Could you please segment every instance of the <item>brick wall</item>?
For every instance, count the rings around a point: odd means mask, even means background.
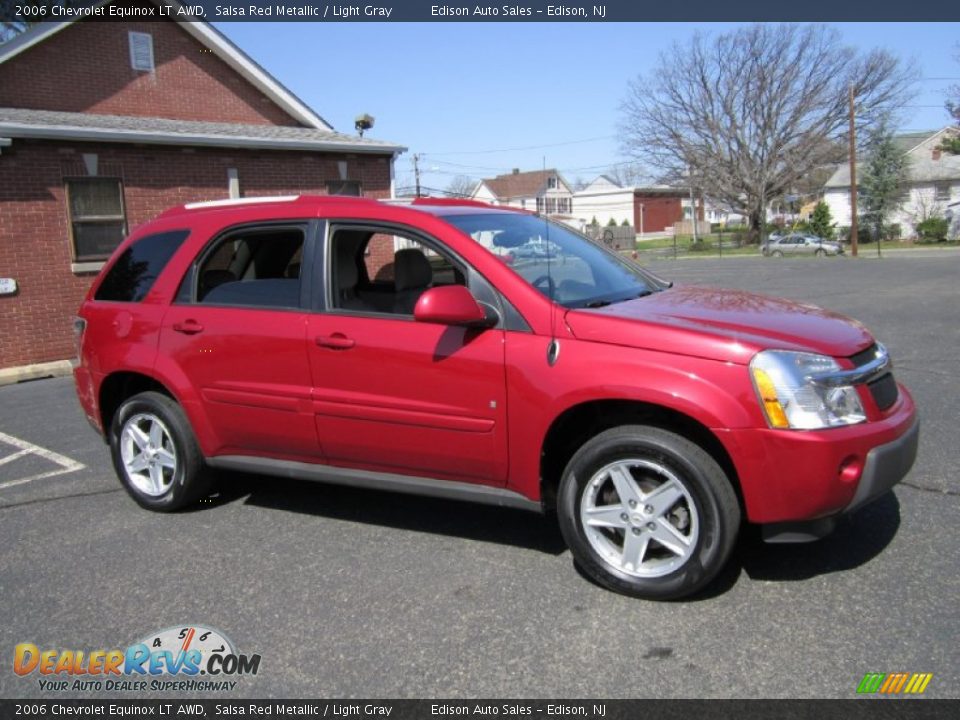
[[[659,232],[667,228],[672,228],[674,223],[683,219],[683,212],[680,197],[644,196],[636,196],[634,200],[634,226],[639,233],[641,226],[645,233],[654,232]],[[640,216],[642,204],[644,214],[642,222]]]
[[[16,296],[0,296],[0,368],[68,358],[73,355],[71,321],[94,276],[71,273],[71,245],[62,178],[85,173],[81,153],[97,153],[100,176],[116,176],[123,180],[128,227],[134,228],[170,206],[193,201],[220,199],[227,196],[227,168],[237,168],[242,195],[325,194],[327,182],[339,179],[337,160],[348,160],[348,179],[361,181],[365,196],[388,197],[390,186],[390,157],[327,155],[296,152],[236,151],[81,143],[64,145],[52,142],[17,140],[0,154],[0,277],[14,277],[21,288]]]
[[[81,19],[0,66],[0,106],[115,115],[149,116],[188,120],[251,124],[300,125],[174,22],[101,22]],[[131,68],[128,35],[130,30],[152,34],[153,39],[155,72],[142,72]]]

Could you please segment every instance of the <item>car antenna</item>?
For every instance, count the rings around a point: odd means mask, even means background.
[[[544,240],[546,255],[549,301],[550,299],[550,341],[547,348],[547,361],[549,366],[554,366],[558,360],[560,349],[559,341],[556,336],[555,324],[556,308],[555,292],[557,288],[552,275],[551,248],[549,237],[549,223],[547,215],[547,199],[545,190],[543,206]],[[542,160],[544,175],[544,182],[549,190],[549,183],[546,176],[546,160],[544,155]]]

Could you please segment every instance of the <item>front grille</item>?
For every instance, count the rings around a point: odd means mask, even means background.
[[[879,409],[884,411],[891,407],[896,401],[899,394],[898,387],[894,379],[893,374],[888,372],[879,378],[869,383],[868,387]]]

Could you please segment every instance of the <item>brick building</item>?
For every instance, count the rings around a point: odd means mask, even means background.
[[[40,24],[0,47],[0,294],[0,379],[42,375],[74,355],[71,326],[73,315],[101,264],[128,231],[174,204],[234,197],[291,194],[360,194],[376,197],[391,197],[394,159],[405,147],[338,132],[208,23],[167,20],[112,22],[83,19]],[[151,0],[134,0],[133,4],[151,5]]]

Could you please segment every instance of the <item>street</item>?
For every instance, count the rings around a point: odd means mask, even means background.
[[[914,393],[922,418],[920,458],[897,490],[841,522],[834,535],[810,545],[764,545],[752,527],[742,533],[732,564],[709,591],[690,601],[655,603],[620,597],[593,584],[578,573],[554,523],[533,513],[234,473],[222,474],[219,494],[189,512],[161,516],[141,509],[120,489],[104,445],[79,410],[70,377],[0,387],[0,649],[6,659],[0,677],[0,698],[53,697],[38,686],[38,673],[19,678],[11,670],[13,647],[24,642],[57,649],[121,649],[157,630],[196,623],[221,630],[241,652],[262,655],[258,674],[238,679],[229,697],[512,697],[553,698],[852,697],[865,672],[933,672],[926,696],[960,698],[958,521],[960,445],[957,439],[960,252],[931,257],[913,254],[874,260],[733,258],[652,262],[651,270],[678,283],[743,288],[817,304],[863,321],[891,351],[897,377]],[[117,696],[105,691],[58,693],[60,697]]]

